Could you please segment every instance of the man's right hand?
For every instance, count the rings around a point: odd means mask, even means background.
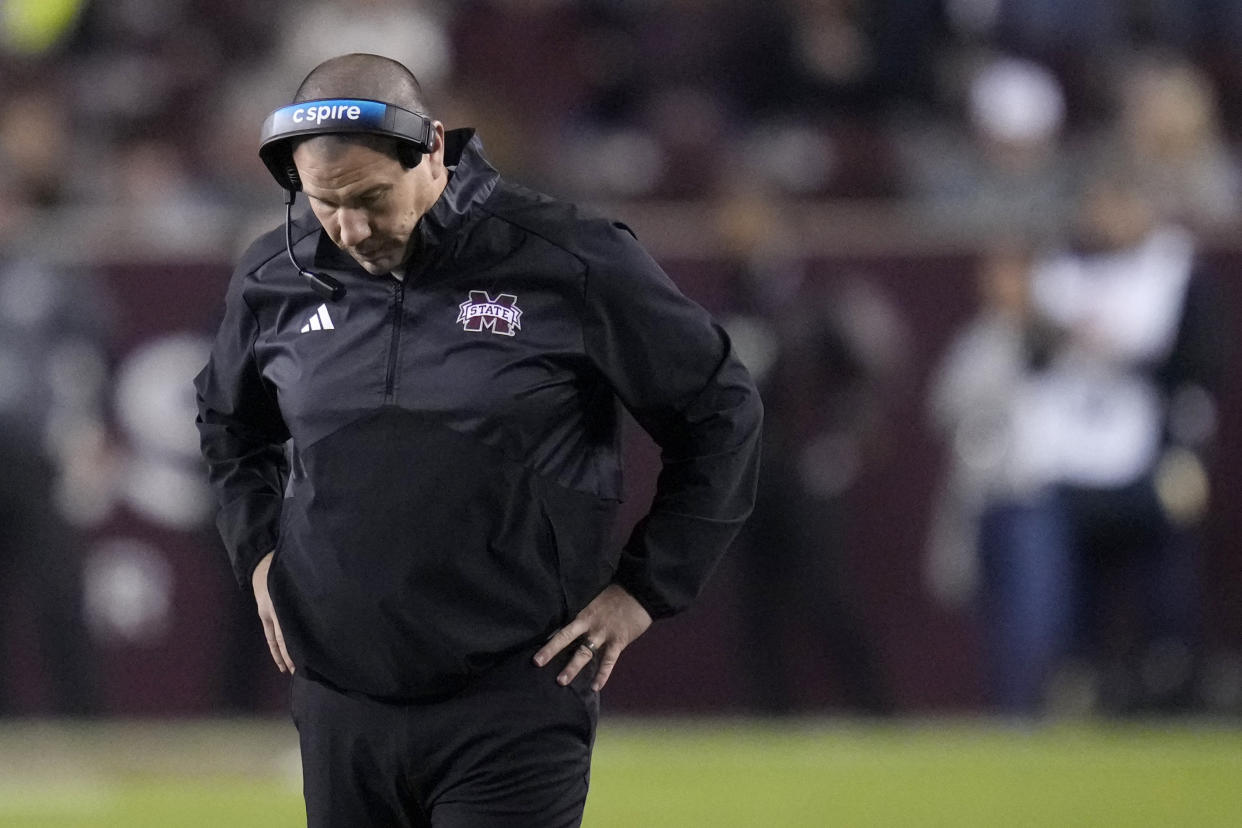
[[[273,660],[280,671],[292,674],[296,671],[293,662],[286,648],[281,629],[268,592],[267,578],[274,552],[266,555],[261,559],[252,574],[252,585],[258,611]]]

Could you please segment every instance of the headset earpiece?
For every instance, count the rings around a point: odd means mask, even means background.
[[[286,189],[295,192],[301,191],[302,186],[297,169],[290,156],[286,165],[285,169],[287,180]]]

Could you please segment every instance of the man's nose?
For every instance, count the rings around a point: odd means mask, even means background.
[[[354,209],[341,209],[339,213],[341,243],[342,247],[353,247],[366,240],[371,234],[370,226],[365,211]]]

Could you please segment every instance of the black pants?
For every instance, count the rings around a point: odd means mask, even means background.
[[[588,667],[566,688],[555,679],[569,652],[542,669],[533,666],[533,648],[508,657],[451,697],[429,702],[394,704],[339,690],[298,673],[292,683],[292,713],[300,738],[308,828],[418,827],[451,828],[547,827],[580,826],[588,788],[591,751],[598,717],[598,695],[589,688],[594,672]]]

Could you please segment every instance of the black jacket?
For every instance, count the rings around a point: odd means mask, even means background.
[[[309,212],[294,223],[295,249],[345,283],[344,299],[324,305],[288,262],[281,228],[255,241],[234,273],[210,361],[196,379],[202,447],[221,506],[218,523],[239,582],[246,586],[258,560],[275,548],[268,585],[293,661],[339,687],[387,698],[410,698],[447,691],[500,655],[536,642],[569,620],[611,581],[623,585],[658,619],[690,604],[753,506],[762,405],[723,332],[704,310],[684,297],[623,226],[585,216],[574,207],[503,181],[483,157],[478,140],[465,130],[449,132],[446,162],[452,172],[446,190],[415,228],[417,248],[405,280],[368,275],[333,245]],[[618,398],[662,447],[663,464],[653,505],[618,556],[608,543],[621,492]]]

